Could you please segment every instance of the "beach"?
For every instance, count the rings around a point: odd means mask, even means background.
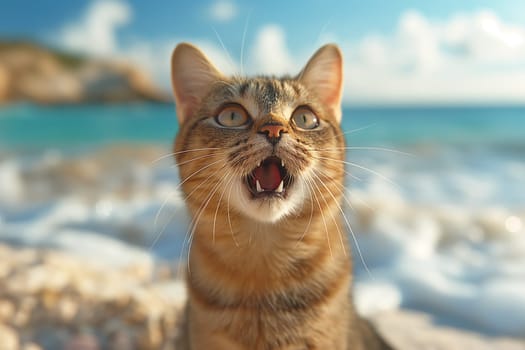
[[[149,262],[137,262],[118,268],[108,266],[57,251],[13,248],[0,244],[0,253],[5,259],[0,266],[0,336],[3,350],[74,349],[90,350],[109,349],[121,350],[144,349],[176,350],[175,341],[181,329],[182,315],[186,294],[184,283],[169,265],[155,266]],[[518,350],[525,348],[525,339],[515,337],[491,336],[474,331],[452,327],[435,320],[430,314],[418,311],[398,309],[378,313],[370,318],[381,333],[395,348],[410,350],[433,349],[439,350],[484,349]]]
[[[0,253],[0,337],[4,349],[79,349],[83,341],[96,349],[170,349],[177,334],[185,298],[184,277],[189,217],[178,187],[178,174],[170,153],[173,130],[166,130],[167,122],[176,125],[172,108],[149,106],[111,108],[108,116],[96,117],[97,106],[45,110],[43,116],[36,107],[20,106],[0,114]],[[359,312],[372,320],[386,337],[400,349],[525,349],[525,228],[524,145],[519,132],[520,119],[507,110],[493,110],[485,119],[471,110],[456,112],[449,110],[413,111],[351,110],[344,113],[352,117],[344,127],[348,143],[347,191],[342,208],[352,229],[348,237],[353,246],[354,298]],[[76,118],[85,128],[75,129],[69,118]],[[500,118],[497,125],[488,123],[495,114]],[[476,115],[480,118],[476,124],[469,123]],[[54,133],[54,128],[67,131]]]

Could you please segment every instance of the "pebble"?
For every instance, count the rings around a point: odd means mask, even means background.
[[[42,350],[42,348],[38,345],[34,343],[30,342],[25,344],[21,347],[21,350]]]
[[[16,310],[14,305],[11,301],[4,299],[0,299],[0,323],[3,321],[7,321],[13,318],[14,314]]]
[[[178,317],[182,312],[185,293],[178,287],[180,283],[166,273],[155,275],[150,263],[108,268],[58,251],[29,249],[16,249],[0,243],[0,253],[3,257],[0,263],[0,350],[101,350],[105,349],[126,350],[171,349],[174,337],[177,333]],[[160,266],[161,271],[170,271],[170,267]],[[170,296],[174,293],[181,293],[181,296]]]
[[[64,350],[101,350],[100,345],[98,339],[94,335],[88,334],[80,334],[71,338],[64,346]]]
[[[2,348],[2,350],[19,350],[19,338],[17,334],[14,329],[8,326],[1,324],[0,325],[0,337]]]

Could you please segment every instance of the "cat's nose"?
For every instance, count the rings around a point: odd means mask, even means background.
[[[282,135],[282,134],[287,132],[287,128],[285,126],[278,122],[270,122],[263,125],[259,128],[258,132],[262,134],[266,134],[266,136],[269,142],[274,145],[279,141]]]

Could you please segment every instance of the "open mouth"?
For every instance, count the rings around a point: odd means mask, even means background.
[[[246,178],[247,186],[251,193],[256,197],[266,197],[270,196],[283,197],[286,195],[286,191],[292,182],[292,178],[286,169],[284,162],[279,157],[269,157],[262,161]]]

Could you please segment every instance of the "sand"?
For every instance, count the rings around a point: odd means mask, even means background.
[[[421,312],[403,309],[378,314],[373,317],[372,321],[389,342],[397,349],[410,350],[505,350],[521,350],[525,349],[525,338],[521,339],[499,336],[490,336],[472,331],[450,327],[434,321],[431,315]]]

